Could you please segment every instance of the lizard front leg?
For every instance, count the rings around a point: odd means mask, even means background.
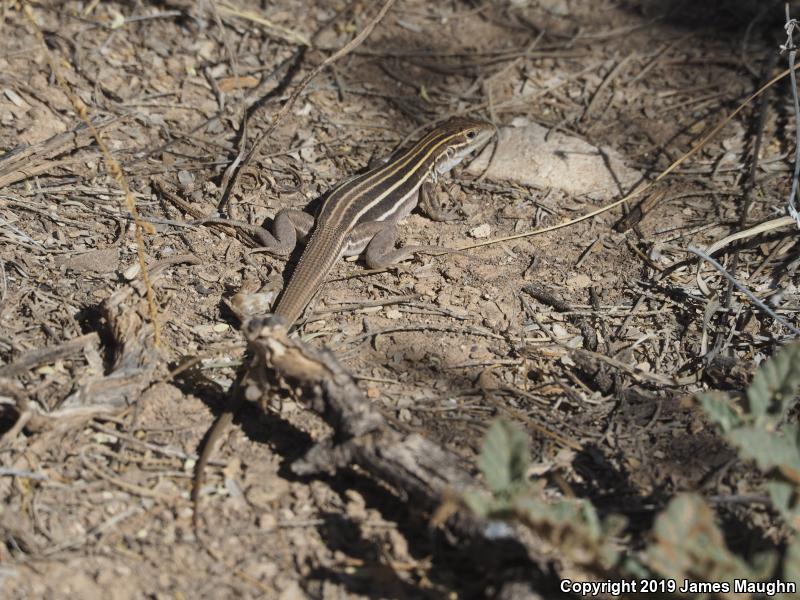
[[[425,245],[411,245],[395,248],[397,233],[396,224],[392,221],[374,221],[359,224],[351,232],[344,254],[349,256],[358,255],[365,251],[365,260],[368,268],[385,268],[408,258],[417,252],[439,250],[437,247]]]
[[[459,220],[461,216],[455,211],[444,211],[433,193],[433,183],[426,181],[421,186],[419,190],[419,205],[423,213],[432,220],[438,222],[443,222]]]

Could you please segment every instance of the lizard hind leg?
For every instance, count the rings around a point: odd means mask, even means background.
[[[315,218],[309,214],[296,209],[283,209],[276,214],[272,228],[274,234],[268,244],[263,243],[263,251],[283,256],[289,255],[294,249],[299,241],[303,241],[314,226]]]
[[[313,216],[303,211],[295,209],[283,209],[276,215],[273,229],[277,237],[281,240],[282,235],[291,236],[294,242],[292,250],[297,241],[302,241],[307,237],[314,225],[315,221]]]

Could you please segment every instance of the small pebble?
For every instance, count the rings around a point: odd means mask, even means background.
[[[469,231],[470,236],[476,239],[481,239],[489,237],[491,233],[491,225],[485,223],[477,227],[476,227]]]

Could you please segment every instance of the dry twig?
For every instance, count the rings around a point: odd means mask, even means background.
[[[273,117],[269,125],[259,137],[241,163],[234,162],[229,168],[230,172],[226,174],[228,181],[219,204],[219,208],[224,207],[235,187],[239,175],[246,166],[250,163],[260,150],[266,139],[270,136],[277,126],[289,112],[308,84],[326,68],[348,54],[362,43],[367,38],[393,5],[395,0],[386,0],[380,10],[367,24],[362,31],[335,53],[331,55],[306,75],[280,109]]]
[[[696,248],[690,247],[686,250],[708,262],[716,269],[732,284],[741,292],[757,307],[776,321],[788,329],[797,336],[800,336],[800,329],[794,326],[781,317],[768,306],[760,300],[748,289],[740,283],[730,274],[715,260],[702,251]]]
[[[149,278],[145,259],[144,238],[144,231],[153,232],[152,227],[144,223],[140,218],[135,199],[119,162],[114,158],[100,133],[89,116],[87,108],[83,101],[72,91],[63,77],[55,59],[46,42],[29,4],[25,3],[23,7],[26,17],[32,26],[52,72],[62,90],[69,99],[75,111],[92,134],[105,158],[108,169],[124,193],[128,210],[134,220],[138,259],[143,281],[145,286],[150,317],[154,329],[153,344],[158,347],[160,339],[160,328],[154,292]]]
[[[546,227],[507,236],[493,238],[485,241],[461,246],[454,250],[463,251],[534,236],[565,228],[594,217],[613,209],[650,190],[703,148],[729,123],[747,106],[767,90],[799,67],[795,65],[794,69],[787,69],[774,77],[746,99],[698,142],[687,152],[675,161],[654,179],[638,189],[611,203],[585,214],[565,222]]]

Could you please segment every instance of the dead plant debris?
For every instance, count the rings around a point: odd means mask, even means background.
[[[544,1],[346,3],[305,0],[27,3],[11,0],[0,4],[0,587],[4,598],[56,597],[327,598],[549,597],[573,566],[553,543],[545,556],[530,536],[467,516],[458,494],[481,481],[476,464],[484,433],[498,415],[524,429],[529,441],[528,475],[539,480],[544,498],[585,498],[602,514],[627,518],[614,550],[637,553],[658,514],[679,491],[694,491],[712,501],[728,545],[743,556],[786,542],[787,530],[765,499],[762,475],[733,451],[705,416],[695,395],[710,388],[740,394],[761,362],[792,337],[780,321],[800,327],[800,239],[784,213],[793,167],[792,98],[782,79],[747,101],[787,67],[775,56],[784,18],[729,1],[708,19],[704,3]],[[267,307],[295,263],[257,251],[257,233],[281,207],[305,208],[338,181],[386,155],[433,123],[462,114],[483,115],[523,144],[542,143],[549,160],[509,163],[507,145],[437,186],[437,199],[451,219],[437,223],[414,214],[400,227],[403,241],[463,250],[423,256],[392,269],[369,271],[356,261],[341,261],[298,330],[299,340],[250,333],[248,351],[239,318]],[[268,346],[279,360],[303,358],[300,373],[259,382],[260,406],[248,404],[215,456],[201,491],[202,519],[194,531],[189,492],[199,444],[213,419],[231,400],[232,386]],[[687,247],[708,249],[731,276],[781,319],[774,320],[714,269],[699,265]],[[75,96],[108,147],[105,157],[65,90]],[[602,209],[670,169],[652,189],[606,212]],[[110,172],[108,155],[119,164],[130,191],[128,198]],[[159,345],[154,345],[153,303],[161,326]],[[220,225],[223,216],[251,227]],[[534,163],[548,173],[520,173]]]

